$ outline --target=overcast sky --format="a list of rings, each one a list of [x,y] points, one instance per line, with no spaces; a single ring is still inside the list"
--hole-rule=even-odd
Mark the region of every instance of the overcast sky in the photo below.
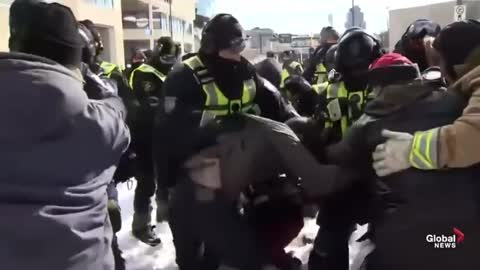
[[[270,28],[279,33],[311,34],[319,32],[323,26],[328,25],[328,15],[333,14],[333,24],[339,31],[343,31],[348,10],[351,6],[352,0],[216,0],[216,13],[231,13],[238,19],[245,29],[250,29],[255,27]],[[388,13],[389,9],[401,8],[441,2],[447,2],[447,0],[355,0],[355,4],[360,6],[364,13],[368,32],[377,33],[387,29]]]

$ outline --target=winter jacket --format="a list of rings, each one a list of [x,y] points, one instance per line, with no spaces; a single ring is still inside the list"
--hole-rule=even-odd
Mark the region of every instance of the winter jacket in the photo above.
[[[278,89],[280,86],[281,80],[281,76],[282,68],[280,64],[276,60],[271,58],[268,58],[255,65],[255,67],[259,75],[266,79],[273,85]]]
[[[202,131],[200,124],[207,97],[196,75],[187,65],[183,64],[175,66],[169,74],[164,84],[164,90],[166,97],[164,106],[159,109],[154,129],[154,150],[155,162],[159,180],[166,185],[173,185],[175,181],[182,173],[182,164],[194,154],[215,142],[215,137]],[[218,57],[199,54],[200,58],[218,87],[227,99],[237,99],[242,97],[244,81],[252,78],[256,87],[256,92],[253,101],[259,107],[260,116],[282,122],[298,115],[294,109],[284,101],[278,90],[265,80],[257,76],[254,68],[245,58],[240,62],[235,62]]]
[[[427,131],[416,133],[410,156],[411,166],[422,169],[455,168],[464,168],[480,162],[480,142],[478,139],[480,135],[480,67],[477,67],[465,75],[451,87],[450,91],[455,91],[469,97],[468,104],[460,117],[451,123],[441,127],[437,127]],[[431,146],[424,150],[419,148],[423,144]],[[421,161],[426,158],[425,162]],[[420,156],[420,160],[416,159]]]
[[[340,143],[329,148],[329,159],[344,166],[356,168],[359,176],[358,181],[366,186],[370,193],[366,200],[351,202],[352,205],[362,205],[366,219],[373,224],[373,238],[377,247],[369,260],[369,269],[478,269],[480,265],[473,255],[478,250],[475,243],[480,236],[476,228],[480,223],[480,184],[478,180],[480,168],[476,167],[445,171],[423,171],[412,169],[383,178],[377,178],[371,164],[372,160],[371,155],[377,145],[385,140],[380,133],[384,129],[402,132],[415,132],[448,123],[459,116],[466,103],[465,98],[454,92],[438,91],[427,84],[424,85],[413,83],[409,85],[385,87],[381,94],[367,105],[364,116],[353,126],[345,139]],[[426,241],[427,235],[440,235],[452,236],[455,227],[471,237],[472,242],[456,243],[459,250],[454,250],[447,256],[442,256],[441,250],[435,249],[435,244]],[[353,201],[347,195],[346,200]]]
[[[32,269],[77,270],[91,269],[108,270],[114,269],[111,248],[112,229],[107,214],[107,185],[111,181],[117,162],[129,143],[129,132],[124,122],[125,110],[122,101],[114,95],[97,101],[87,99],[81,76],[47,59],[29,55],[0,53],[0,80],[2,84],[0,95],[1,104],[0,109],[0,167],[0,212],[2,216],[0,223],[0,259],[3,269],[28,270]]]
[[[213,124],[212,128],[217,129],[217,142],[196,154],[186,162],[186,166],[189,170],[190,176],[197,184],[214,189],[219,189],[223,191],[234,200],[250,185],[271,180],[281,174],[285,173],[294,179],[302,178],[302,186],[308,197],[323,196],[339,190],[347,185],[352,177],[342,172],[340,167],[320,164],[310,152],[305,148],[292,130],[285,124],[252,115],[238,115]]]

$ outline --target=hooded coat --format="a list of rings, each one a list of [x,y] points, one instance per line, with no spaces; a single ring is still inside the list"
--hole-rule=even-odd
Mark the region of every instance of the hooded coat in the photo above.
[[[2,217],[0,224],[0,259],[3,269],[25,270],[30,269],[74,270],[93,269],[114,270],[111,249],[112,228],[107,215],[107,185],[111,180],[120,157],[129,144],[129,131],[124,122],[126,112],[120,99],[112,95],[102,100],[89,100],[83,89],[83,81],[79,75],[52,61],[32,55],[0,53],[0,99],[3,103],[0,107],[0,167],[0,210]]]

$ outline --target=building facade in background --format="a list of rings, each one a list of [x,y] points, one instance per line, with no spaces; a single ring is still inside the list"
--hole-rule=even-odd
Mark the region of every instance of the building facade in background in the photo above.
[[[389,14],[389,23],[390,27],[389,32],[389,47],[392,51],[394,47],[406,30],[409,25],[417,19],[429,19],[438,23],[443,27],[453,22],[455,18],[455,7],[458,1],[450,1],[448,2],[402,9],[391,10]],[[480,19],[480,1],[476,0],[464,0],[463,3],[466,7],[466,19],[473,19],[477,20]]]
[[[125,62],[124,59],[123,33],[122,28],[122,23],[121,0],[59,0],[49,2],[57,2],[70,7],[78,20],[90,19],[94,22],[102,35],[105,48],[103,55],[101,56],[103,60],[109,61],[123,66]],[[8,51],[8,37],[9,30],[8,26],[9,22],[9,8],[13,0],[0,0],[0,51]]]
[[[173,40],[182,44],[183,52],[186,53],[191,52],[196,50],[194,43],[194,28],[193,23],[195,19],[195,10],[196,0],[121,0],[122,8],[123,38],[124,36],[125,57],[127,60],[131,58],[135,49],[153,49],[156,40],[162,36],[172,36]]]

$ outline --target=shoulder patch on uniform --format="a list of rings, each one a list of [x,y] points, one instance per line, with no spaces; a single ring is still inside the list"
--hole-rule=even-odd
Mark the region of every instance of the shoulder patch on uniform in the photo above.
[[[154,91],[154,88],[155,86],[153,82],[147,80],[142,82],[142,86],[143,90],[147,93]]]
[[[164,102],[164,109],[166,113],[170,113],[174,110],[176,106],[177,99],[176,97],[166,96]]]

